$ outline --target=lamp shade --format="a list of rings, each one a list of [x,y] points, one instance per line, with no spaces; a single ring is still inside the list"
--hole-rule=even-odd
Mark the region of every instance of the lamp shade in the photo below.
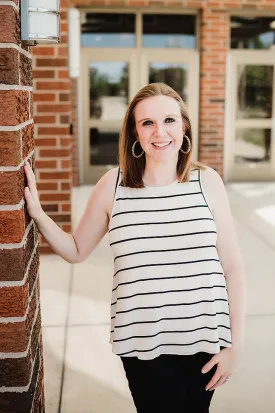
[[[75,8],[69,8],[68,13],[68,28],[69,28],[68,32],[69,54],[69,76],[72,78],[76,78],[80,76],[80,59],[81,43],[80,34],[81,30],[80,25],[80,11]]]
[[[56,43],[60,42],[60,5],[59,0],[21,0],[21,40],[33,45],[41,43]]]

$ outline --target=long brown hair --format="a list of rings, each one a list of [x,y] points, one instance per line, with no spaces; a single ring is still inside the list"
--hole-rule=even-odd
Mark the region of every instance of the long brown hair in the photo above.
[[[193,144],[192,129],[186,106],[185,104],[177,92],[165,83],[158,82],[149,84],[144,87],[134,96],[127,109],[124,119],[119,140],[119,163],[122,173],[121,185],[136,188],[140,188],[144,187],[143,179],[142,179],[145,169],[145,164],[146,162],[145,155],[139,158],[135,158],[132,154],[132,146],[136,139],[137,134],[135,124],[135,117],[134,112],[137,104],[141,101],[149,97],[162,95],[174,98],[179,104],[182,120],[185,127],[185,134],[189,137],[191,145],[191,149],[188,154],[184,154],[179,150],[177,165],[178,182],[189,182],[190,170],[194,168],[205,169],[205,165],[199,162],[192,162],[191,157],[192,156]]]

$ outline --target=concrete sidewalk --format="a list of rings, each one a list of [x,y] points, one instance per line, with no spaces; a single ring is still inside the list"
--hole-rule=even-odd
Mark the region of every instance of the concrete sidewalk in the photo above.
[[[41,256],[41,293],[44,351],[46,413],[135,413],[135,411],[120,359],[112,353],[109,338],[110,304],[112,284],[113,259],[106,235],[101,243],[85,262],[75,265],[69,264],[56,255]],[[238,237],[246,268],[247,282],[247,297],[246,342],[237,371],[229,382],[216,390],[211,407],[211,413],[274,413],[275,399],[275,302],[274,298],[275,284],[274,260],[275,256],[275,183],[239,183],[227,185],[228,193],[235,222]],[[77,226],[93,186],[83,186],[73,189],[73,227]]]

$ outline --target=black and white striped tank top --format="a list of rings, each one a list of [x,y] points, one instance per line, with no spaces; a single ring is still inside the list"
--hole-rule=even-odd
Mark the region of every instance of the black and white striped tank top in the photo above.
[[[134,188],[120,186],[121,173],[118,169],[118,179],[108,233],[110,245],[114,256],[114,271],[111,310],[111,324],[110,341],[114,353],[121,356],[136,356],[141,359],[152,359],[161,354],[194,354],[202,351],[214,354],[220,352],[220,346],[231,347],[231,337],[228,298],[225,278],[216,247],[217,234],[215,222],[202,190],[200,169],[192,169],[190,175],[190,181],[183,183],[175,182],[166,186],[156,187]]]

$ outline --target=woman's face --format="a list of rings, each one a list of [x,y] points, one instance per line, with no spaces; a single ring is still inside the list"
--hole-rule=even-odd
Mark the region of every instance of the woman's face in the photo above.
[[[135,121],[137,134],[142,148],[145,152],[147,161],[149,156],[149,158],[157,162],[166,162],[172,159],[177,161],[178,157],[178,152],[182,144],[184,132],[184,127],[181,116],[178,102],[173,98],[161,95],[147,98],[138,103],[135,109]]]

